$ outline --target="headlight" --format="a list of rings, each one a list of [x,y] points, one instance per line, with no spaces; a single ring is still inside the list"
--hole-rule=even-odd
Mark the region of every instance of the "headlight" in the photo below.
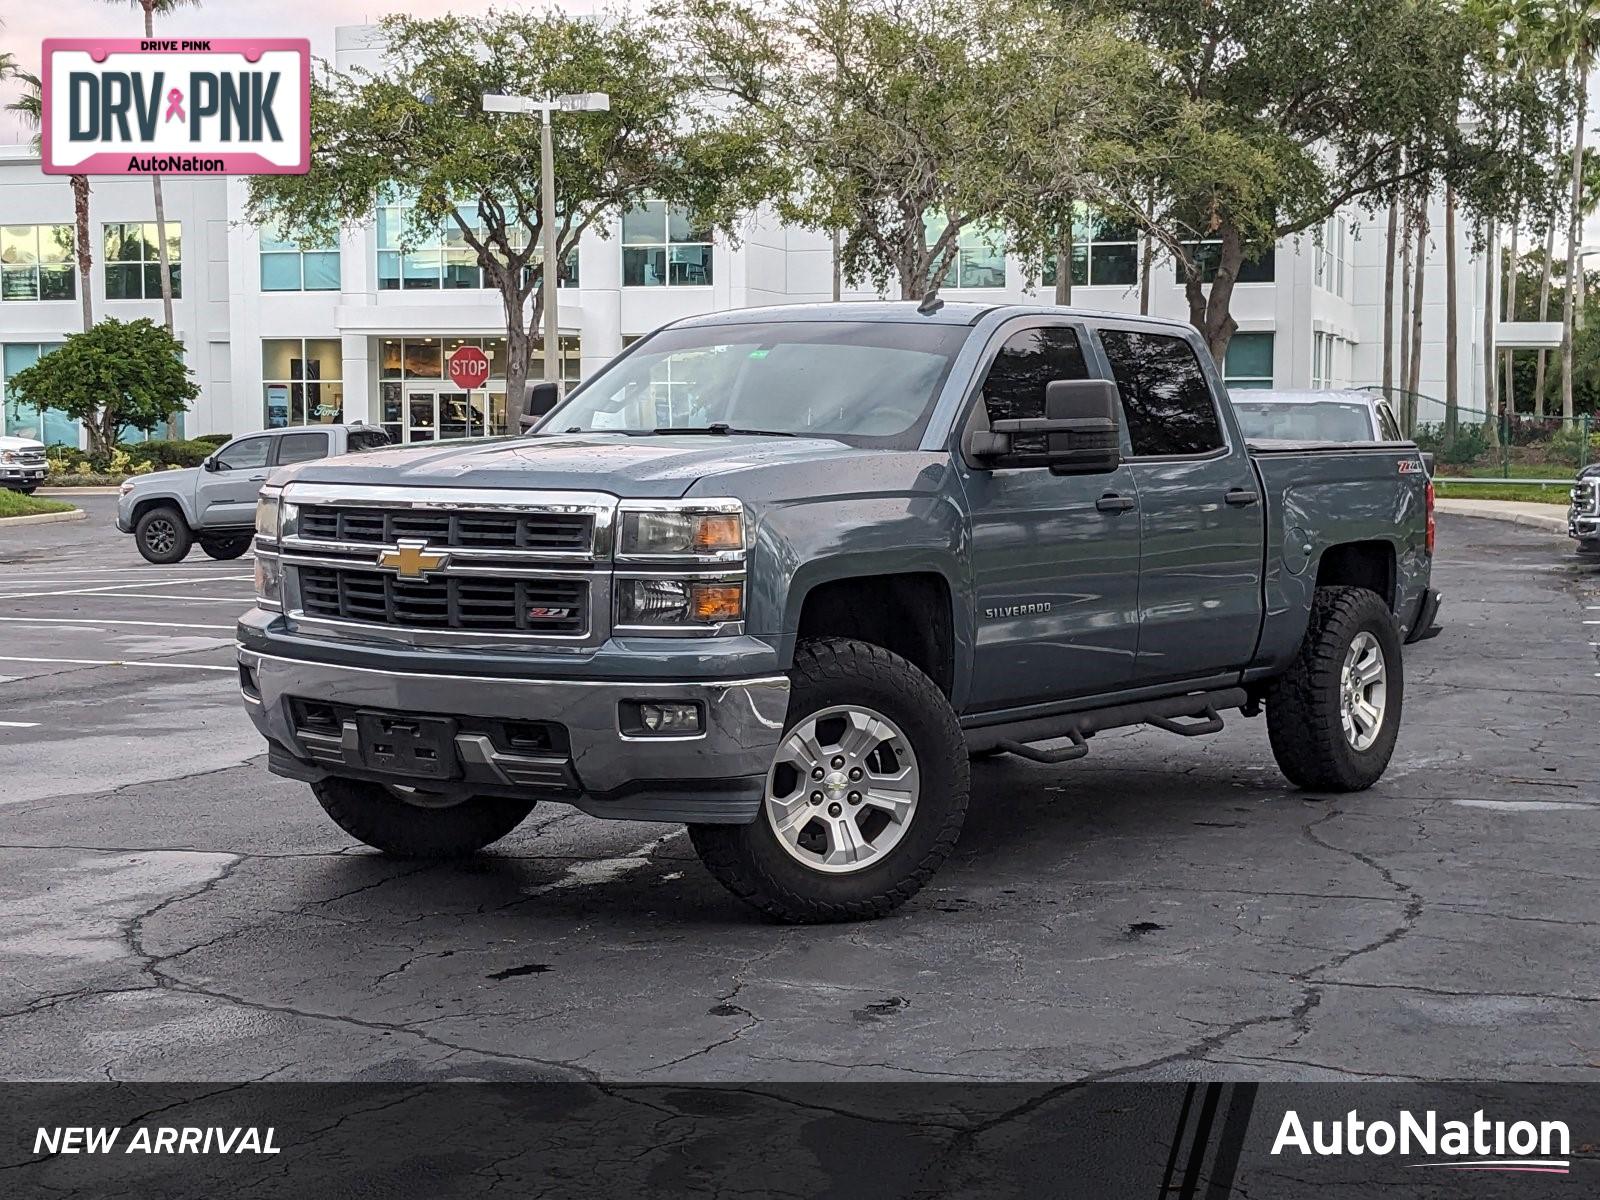
[[[735,579],[621,578],[616,581],[616,625],[620,627],[665,627],[682,629],[709,628],[741,620],[744,612],[744,581]]]
[[[691,505],[629,508],[625,506],[621,509],[617,556],[626,559],[686,558],[717,561],[742,557],[745,547],[745,524],[743,506],[736,500],[695,502]]]
[[[119,496],[125,496],[134,490],[134,480],[131,478],[124,480],[119,486]]]
[[[255,532],[257,537],[276,542],[279,536],[279,521],[281,493],[275,491],[271,492],[263,490],[258,496],[255,512]]]
[[[19,461],[20,457],[17,452],[10,450],[0,451],[0,462],[9,463],[13,463]]]

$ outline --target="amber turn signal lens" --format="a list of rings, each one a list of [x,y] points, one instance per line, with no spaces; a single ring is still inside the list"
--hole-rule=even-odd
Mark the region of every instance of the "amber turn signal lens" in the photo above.
[[[703,623],[738,621],[742,616],[743,585],[739,583],[718,583],[714,584],[695,584],[692,588],[692,609],[695,621]]]
[[[741,549],[743,542],[742,515],[737,513],[713,513],[699,516],[693,539],[693,548],[696,553],[703,553]]]

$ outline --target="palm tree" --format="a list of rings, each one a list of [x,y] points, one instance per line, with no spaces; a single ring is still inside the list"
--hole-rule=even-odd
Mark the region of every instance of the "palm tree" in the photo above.
[[[1563,291],[1562,392],[1563,418],[1573,418],[1573,337],[1576,291],[1574,287],[1578,268],[1578,249],[1582,231],[1584,143],[1589,75],[1600,55],[1600,0],[1569,0],[1567,7],[1554,18],[1552,29],[1552,50],[1570,65],[1577,94],[1567,235],[1566,286]]]
[[[89,203],[90,187],[87,175],[76,174],[69,176],[74,200],[75,226],[75,256],[78,269],[83,325],[85,332],[93,326],[92,289],[92,252],[90,238]],[[42,86],[37,76],[0,63],[0,80],[9,75],[21,81],[25,89],[22,96],[7,106],[8,110],[19,114],[26,124],[38,131],[42,120]],[[39,136],[36,132],[33,142],[36,152],[39,146]]]
[[[153,193],[160,281],[165,326],[170,334],[174,329],[171,269],[166,231],[163,194],[160,175],[152,172],[151,179]],[[154,17],[156,13],[166,14],[180,7],[199,3],[199,0],[107,0],[108,3],[123,4],[130,3],[142,10],[144,19],[144,36],[148,39],[154,37]]]

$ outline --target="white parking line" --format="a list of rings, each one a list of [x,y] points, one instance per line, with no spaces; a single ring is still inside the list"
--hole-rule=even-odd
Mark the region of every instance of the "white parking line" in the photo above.
[[[33,722],[0,721],[0,728],[12,728],[21,729],[37,727],[39,723]]]
[[[0,661],[51,664],[128,667],[132,666],[213,671],[236,672],[237,666],[228,666],[166,662],[157,660],[103,660],[10,656],[0,656]]]
[[[4,593],[0,598],[11,599],[38,598],[79,595],[92,595],[111,592],[176,586],[192,582],[233,581],[253,581],[254,575],[217,576],[214,580],[195,581],[191,580],[176,580],[146,583],[118,584],[107,587],[94,587],[82,589],[38,592]]]
[[[31,578],[18,578],[10,582],[29,587],[43,585],[83,587],[102,585],[113,586],[133,586],[144,587],[152,585],[141,583],[137,584],[113,574],[101,572],[97,578],[59,578],[49,577]],[[175,578],[165,582],[172,584],[202,584],[215,581],[220,577],[213,575]]]
[[[213,603],[228,603],[248,607],[253,604],[254,598],[252,593],[236,596],[198,596],[176,595],[165,593],[155,595],[149,594],[108,592],[96,594],[94,598],[107,598],[154,601],[193,601]]]
[[[79,626],[97,626],[101,625],[146,627],[164,629],[218,630],[233,633],[235,625],[185,624],[165,622],[92,618],[79,619],[71,618],[20,617],[0,616],[0,622],[43,625],[52,624]]]

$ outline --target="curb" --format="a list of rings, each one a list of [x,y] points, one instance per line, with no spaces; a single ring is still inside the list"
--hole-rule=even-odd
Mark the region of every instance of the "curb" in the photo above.
[[[73,509],[67,512],[57,512],[0,518],[0,529],[24,525],[58,523],[85,519],[88,515],[86,511],[81,509]]]
[[[115,487],[41,487],[36,490],[38,494],[48,496],[56,496],[119,495],[120,488]]]
[[[1567,521],[1564,513],[1558,511],[1549,515],[1529,513],[1512,509],[1497,507],[1494,501],[1463,499],[1441,499],[1436,502],[1436,509],[1440,514],[1490,519],[1563,535],[1567,534]]]

